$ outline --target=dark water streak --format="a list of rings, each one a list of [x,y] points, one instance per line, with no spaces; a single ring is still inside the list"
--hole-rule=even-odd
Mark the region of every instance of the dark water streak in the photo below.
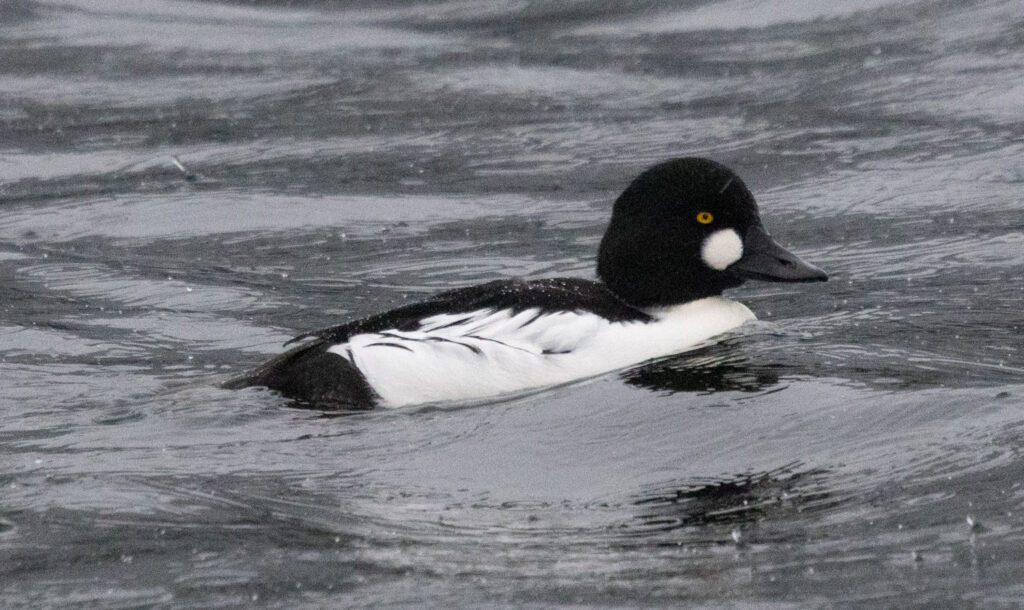
[[[1015,2],[696,2],[442,3],[390,2],[13,2],[0,3],[0,605],[4,607],[435,606],[833,606],[1018,607],[1022,601],[1022,312],[1024,256],[1024,15]],[[267,393],[219,391],[216,383],[268,357],[291,335],[408,302],[442,289],[505,277],[592,276],[592,259],[614,196],[642,167],[686,153],[713,157],[737,169],[758,196],[770,231],[834,278],[825,286],[750,285],[732,292],[762,319],[716,345],[590,381],[481,405],[438,405],[333,417],[293,409]]]

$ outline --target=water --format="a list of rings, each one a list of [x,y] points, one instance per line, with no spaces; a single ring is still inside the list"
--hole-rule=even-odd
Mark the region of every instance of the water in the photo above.
[[[718,607],[927,606],[1019,607],[1024,601],[1024,410],[1024,283],[1024,16],[1018,2],[787,2],[764,0],[534,3],[412,2],[106,2],[13,0],[0,5],[0,604],[9,608],[520,606]],[[686,154],[708,155],[735,168],[757,194],[769,229],[785,244],[833,275],[824,286],[752,284],[731,292],[761,319],[714,347],[578,384],[485,404],[420,407],[336,417],[293,408],[265,391],[222,391],[217,384],[275,354],[291,335],[408,302],[442,289],[511,276],[592,276],[593,257],[613,199],[635,174],[655,161]]]

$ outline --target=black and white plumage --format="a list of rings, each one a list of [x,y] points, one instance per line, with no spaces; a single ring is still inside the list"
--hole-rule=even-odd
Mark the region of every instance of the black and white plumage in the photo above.
[[[764,232],[753,196],[730,169],[707,159],[685,158],[664,162],[642,173],[617,200],[597,257],[599,281],[570,278],[504,280],[443,292],[427,300],[295,338],[309,341],[274,359],[246,377],[228,383],[228,387],[264,386],[318,408],[362,408],[488,397],[568,382],[690,349],[755,317],[744,305],[718,296],[749,278],[773,281],[821,281],[827,275],[783,249]]]

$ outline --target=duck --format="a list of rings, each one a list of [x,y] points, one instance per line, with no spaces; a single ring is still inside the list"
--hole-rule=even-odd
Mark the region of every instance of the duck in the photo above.
[[[720,162],[698,157],[683,157],[660,162],[639,174],[614,201],[610,220],[597,251],[596,280],[573,277],[506,279],[444,291],[425,300],[295,337],[285,345],[299,343],[248,374],[224,384],[229,389],[263,386],[302,406],[326,410],[354,410],[489,399],[570,383],[697,348],[756,318],[748,307],[721,294],[750,280],[774,282],[826,282],[828,274],[782,247],[764,228],[754,196],[737,174]]]

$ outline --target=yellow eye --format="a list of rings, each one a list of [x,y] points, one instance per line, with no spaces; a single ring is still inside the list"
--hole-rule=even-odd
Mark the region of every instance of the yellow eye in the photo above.
[[[702,224],[710,224],[714,219],[712,214],[708,212],[704,211],[699,213],[696,217],[697,221]]]

